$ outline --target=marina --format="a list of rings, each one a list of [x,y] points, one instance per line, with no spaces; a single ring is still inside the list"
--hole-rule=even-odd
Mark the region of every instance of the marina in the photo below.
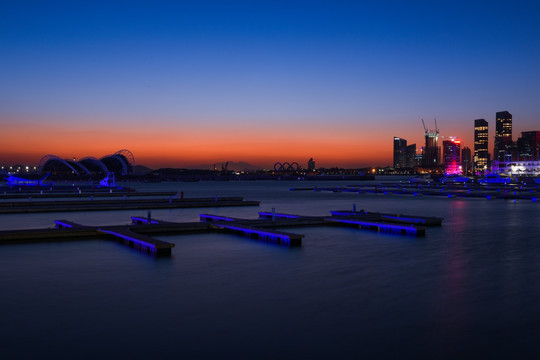
[[[175,222],[152,219],[150,211],[147,217],[131,216],[131,225],[95,226],[87,226],[68,220],[54,220],[56,228],[52,229],[17,230],[0,230],[0,244],[6,243],[50,241],[58,241],[64,239],[107,237],[106,238],[121,240],[129,246],[157,256],[170,255],[175,244],[160,240],[145,234],[191,234],[195,232],[217,232],[232,233],[269,243],[290,247],[301,246],[305,235],[276,230],[276,228],[287,227],[318,226],[352,226],[361,229],[385,233],[418,236],[424,236],[426,228],[418,223],[433,225],[437,218],[407,216],[403,217],[399,214],[361,213],[354,213],[343,211],[334,211],[331,216],[304,216],[278,213],[273,212],[259,212],[259,219],[244,219],[208,214],[200,214],[200,222]],[[438,219],[438,225],[442,224],[442,219]],[[431,223],[425,220],[432,219]]]
[[[172,197],[158,199],[132,199],[132,198],[97,200],[92,197],[84,199],[73,200],[41,201],[33,201],[31,197],[25,201],[4,201],[0,202],[0,214],[31,213],[43,212],[86,211],[100,211],[123,210],[146,209],[163,209],[186,208],[215,207],[250,206],[258,206],[260,202],[244,200],[242,197],[226,197],[186,198],[180,199]]]
[[[158,319],[169,341],[175,341],[179,319],[190,327],[180,331],[181,337],[195,341],[201,336],[214,336],[214,332],[199,321],[203,313],[219,322],[228,343],[238,338],[228,333],[229,314],[247,329],[253,326],[253,312],[259,313],[256,321],[275,333],[282,331],[275,320],[286,316],[286,339],[322,324],[330,330],[338,321],[339,330],[326,331],[317,340],[332,338],[333,344],[356,333],[373,340],[378,337],[369,324],[376,320],[384,325],[383,332],[398,326],[412,328],[415,333],[397,344],[402,346],[429,344],[435,329],[451,320],[501,331],[507,328],[495,320],[494,314],[519,319],[520,312],[508,312],[507,301],[534,317],[537,309],[513,290],[527,288],[535,301],[540,297],[533,281],[539,269],[537,238],[530,235],[538,232],[539,224],[525,220],[538,215],[539,207],[529,201],[473,201],[463,198],[363,195],[344,192],[289,191],[289,187],[303,186],[297,182],[258,181],[181,184],[182,191],[195,198],[238,197],[260,201],[260,207],[181,208],[121,211],[3,214],[0,219],[2,268],[4,272],[5,307],[14,306],[31,321],[37,318],[46,323],[58,320],[58,311],[47,315],[42,306],[27,306],[37,288],[48,309],[57,306],[91,327],[82,334],[98,343],[100,338],[94,335],[105,323],[113,328],[113,322],[129,323],[122,329],[135,337],[141,326],[149,326]],[[287,245],[285,239],[263,239],[264,232],[301,235],[301,246]],[[179,183],[137,185],[139,192],[177,191]],[[312,183],[319,187],[346,188],[346,182]],[[426,230],[424,236],[406,233],[410,223]],[[168,243],[164,250],[153,249],[152,239]],[[53,334],[69,337],[71,332],[59,327]],[[239,330],[243,337],[254,339],[261,335]],[[201,349],[192,345],[186,355],[195,356]],[[21,337],[29,331],[26,325],[15,330]],[[233,231],[215,226],[219,224],[243,228]],[[380,222],[381,230],[367,227],[375,220]],[[441,309],[426,306],[435,301],[442,301]],[[279,357],[282,345],[272,351],[272,357]],[[516,267],[516,256],[528,265]],[[305,342],[311,341],[312,335],[302,335]],[[156,337],[155,346],[161,344],[161,335]],[[44,336],[40,328],[32,336]],[[351,353],[361,348],[349,345]],[[391,225],[400,225],[394,234]],[[127,345],[134,337],[124,337]],[[336,297],[340,298],[340,306],[335,306]],[[250,233],[245,229],[256,229],[258,233]],[[53,228],[61,220],[62,228]],[[503,292],[505,301],[496,295]],[[106,333],[114,338],[115,330]],[[333,218],[343,222],[324,221]]]
[[[381,183],[374,185],[353,185],[333,187],[290,188],[290,191],[306,191],[323,192],[369,194],[398,195],[423,196],[438,196],[452,198],[483,198],[488,200],[495,199],[518,200],[527,200],[535,202],[540,198],[540,191],[538,186],[508,185],[502,184],[478,185],[480,184],[419,184],[397,183]]]
[[[79,190],[71,192],[61,191],[56,191],[52,192],[48,191],[28,191],[28,189],[23,189],[26,191],[14,191],[12,192],[0,191],[0,200],[5,199],[30,199],[28,198],[37,199],[62,198],[84,198],[89,199],[90,197],[94,198],[103,197],[109,198],[116,197],[145,197],[156,196],[177,197],[177,192],[172,191],[158,192],[149,192],[117,191],[97,191],[93,190],[91,191]]]

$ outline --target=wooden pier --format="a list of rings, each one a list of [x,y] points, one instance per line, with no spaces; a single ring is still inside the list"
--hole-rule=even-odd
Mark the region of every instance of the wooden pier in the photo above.
[[[333,217],[331,218],[325,218],[326,222],[356,227],[362,229],[374,231],[382,233],[400,234],[405,235],[420,236],[424,236],[426,228],[422,226],[413,225],[411,224],[407,225],[395,224],[383,222],[372,221],[368,221],[352,217],[346,218]]]
[[[296,221],[300,224],[307,221],[311,226],[320,222],[325,225],[333,224],[331,225],[353,226],[365,230],[370,230],[385,233],[419,236],[425,236],[426,226],[434,226],[441,225],[443,219],[441,218],[408,215],[407,217],[403,217],[399,214],[388,214],[373,212],[332,211],[332,217],[326,217],[305,216],[267,212],[259,212],[259,216],[266,219],[273,218],[281,221],[285,220],[291,224]]]
[[[399,214],[395,214],[375,212],[370,212],[351,210],[353,211],[345,210],[341,210],[339,211],[331,211],[331,214],[337,216],[351,216],[367,218],[371,220],[380,221],[384,221],[398,223],[413,224],[425,226],[441,226],[442,224],[443,218],[435,217],[431,217],[412,215]]]
[[[211,225],[214,230],[221,230],[225,232],[235,233],[240,235],[270,243],[292,247],[301,246],[301,239],[304,238],[304,235],[272,230],[268,230],[261,228],[233,223],[219,222]]]
[[[141,250],[141,251],[158,255],[170,255],[172,247],[174,247],[174,244],[163,241],[144,235],[136,233],[124,227],[112,228],[102,228],[98,229],[98,232],[110,235],[116,238],[122,239],[128,246]]]
[[[0,214],[28,213],[45,212],[100,211],[119,210],[150,209],[196,208],[207,207],[255,206],[259,206],[260,201],[249,201],[245,200],[241,197],[216,197],[206,198],[189,198],[179,199],[171,197],[164,199],[115,199],[95,200],[91,198],[84,200],[33,201],[31,198],[26,201],[14,201],[8,202],[4,201],[0,202]]]
[[[144,192],[122,191],[116,191],[112,192],[106,191],[98,191],[80,190],[82,191],[66,192],[51,192],[35,191],[13,192],[0,192],[0,200],[7,199],[26,199],[30,198],[35,199],[64,198],[80,198],[84,199],[104,197],[106,198],[119,197],[152,197],[150,196],[159,197],[167,197],[171,196],[175,198],[177,197],[177,192],[172,191],[154,192]]]
[[[273,212],[259,212],[259,218],[253,219],[243,219],[211,214],[200,214],[200,222],[177,222],[165,221],[149,217],[131,216],[132,224],[128,225],[98,226],[87,226],[67,220],[55,220],[56,228],[25,230],[8,230],[0,231],[0,244],[9,243],[55,241],[83,238],[105,238],[119,240],[132,247],[154,255],[170,255],[174,244],[153,238],[152,236],[163,234],[209,233],[214,232],[238,234],[256,240],[288,247],[294,247],[301,246],[304,235],[276,230],[276,228],[287,227],[318,226],[352,226],[359,229],[375,231],[382,233],[416,236],[425,236],[426,226],[440,225],[442,219],[437,223],[437,218],[407,215],[363,212],[334,211],[331,216],[306,216]]]
[[[291,188],[290,191],[304,191],[309,190],[317,192],[346,192],[362,194],[400,195],[419,196],[434,196],[452,198],[483,198],[488,200],[495,199],[520,200],[527,200],[535,202],[540,198],[540,190],[538,186],[507,185],[501,184],[491,184],[487,185],[473,184],[444,184],[440,183],[430,184],[386,183],[382,183],[377,185],[351,185],[340,187]]]

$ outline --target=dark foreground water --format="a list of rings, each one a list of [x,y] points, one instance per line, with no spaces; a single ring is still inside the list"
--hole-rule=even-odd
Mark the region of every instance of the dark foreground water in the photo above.
[[[429,228],[425,238],[385,235],[348,228],[323,227],[286,229],[306,235],[301,248],[287,249],[232,235],[213,234],[158,237],[176,244],[171,258],[156,259],[114,242],[99,239],[89,240],[0,246],[0,359],[71,359],[236,358],[240,359],[429,358],[453,359],[472,358],[538,359],[540,355],[540,203],[517,201],[303,192],[288,192],[290,186],[314,186],[313,182],[255,182],[173,183],[137,185],[139,189],[184,191],[186,196],[237,195],[262,202],[260,207],[152,211],[153,217],[174,221],[197,221],[199,212],[254,218],[263,210],[318,215],[328,214],[330,210],[350,209],[354,203],[358,209],[445,217],[442,228]],[[146,211],[0,215],[0,228],[51,227],[54,219],[65,218],[85,224],[127,224],[131,215],[146,216]],[[318,183],[326,187],[339,183]]]

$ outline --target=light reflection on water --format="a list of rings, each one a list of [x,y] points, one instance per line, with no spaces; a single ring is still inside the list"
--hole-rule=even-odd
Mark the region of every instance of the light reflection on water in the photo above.
[[[93,240],[0,246],[0,304],[5,313],[0,328],[8,358],[37,358],[72,354],[79,358],[113,357],[150,358],[162,356],[213,358],[234,355],[241,358],[406,357],[455,358],[467,355],[511,357],[533,354],[537,349],[540,291],[537,285],[540,272],[540,247],[538,243],[540,205],[524,201],[395,196],[343,193],[289,192],[288,187],[314,186],[312,182],[256,182],[137,184],[141,190],[184,191],[185,196],[242,196],[250,200],[262,200],[261,207],[154,210],[151,216],[170,221],[198,221],[199,212],[253,218],[262,210],[315,215],[329,214],[329,210],[350,209],[354,203],[358,209],[445,217],[442,227],[428,229],[425,239],[380,234],[348,228],[320,227],[285,229],[306,235],[301,249],[287,249],[232,235],[204,234],[158,237],[176,244],[171,258],[155,259],[118,243],[97,239]],[[12,215],[0,216],[0,228],[50,227],[55,219],[67,219],[89,225],[128,224],[130,215],[146,216],[146,210],[131,211]],[[318,186],[331,186],[338,183],[319,183]]]

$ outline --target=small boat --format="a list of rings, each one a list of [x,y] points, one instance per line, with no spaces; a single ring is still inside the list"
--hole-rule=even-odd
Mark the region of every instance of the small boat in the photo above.
[[[433,181],[431,174],[423,174],[409,179],[409,182],[415,184],[427,184]]]
[[[484,179],[479,179],[479,183],[484,184],[508,184],[512,182],[512,179],[508,177],[504,177],[499,175],[500,174],[488,174],[486,175],[485,175]]]
[[[470,177],[459,175],[447,175],[441,179],[441,183],[447,183],[445,184],[452,183],[466,183],[471,181],[472,180]]]

